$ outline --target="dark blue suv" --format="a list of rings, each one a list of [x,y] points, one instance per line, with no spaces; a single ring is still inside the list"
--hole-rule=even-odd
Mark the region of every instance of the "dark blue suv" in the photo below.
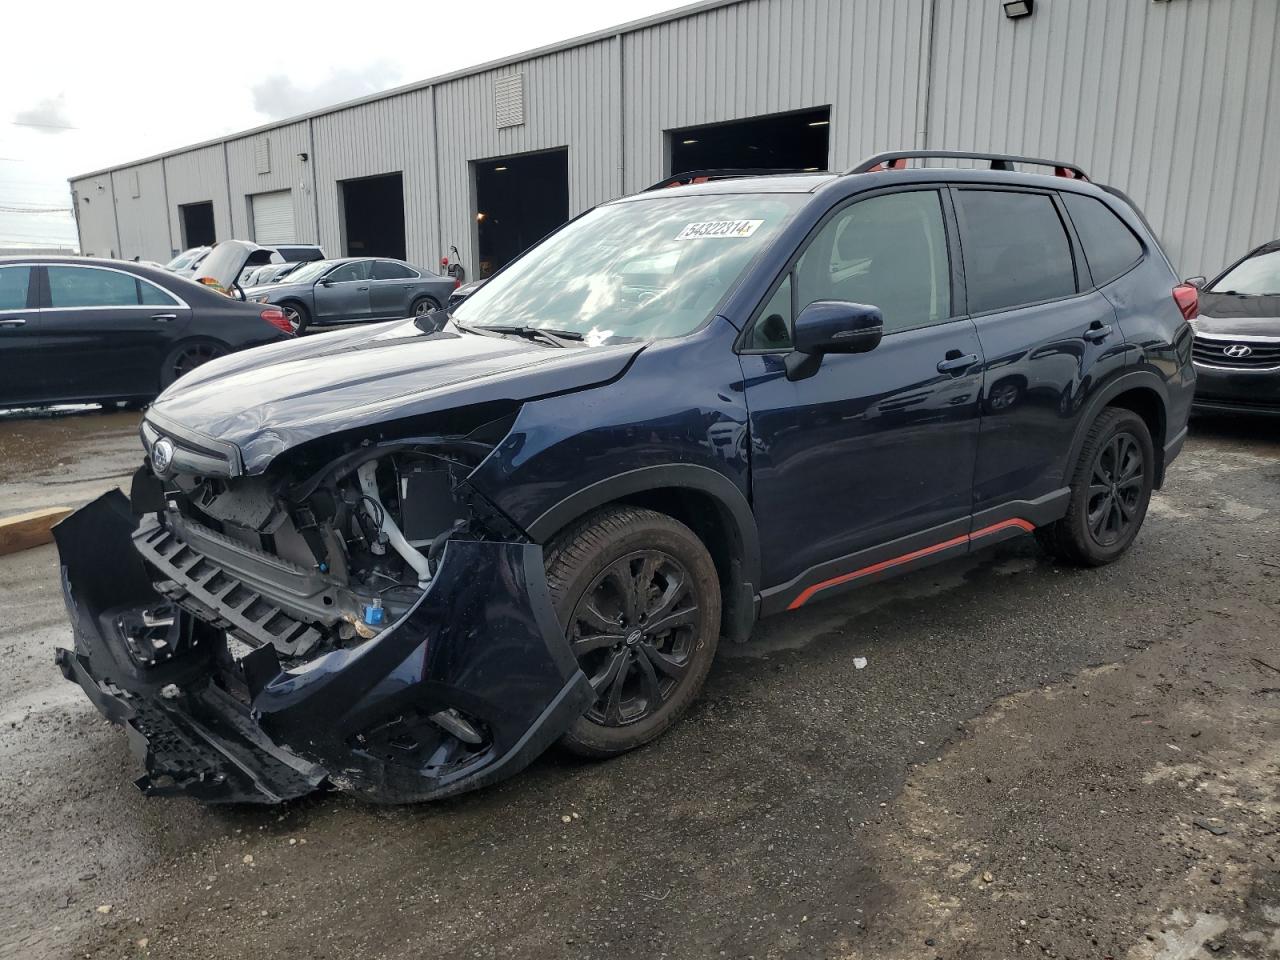
[[[746,640],[757,619],[1027,532],[1063,562],[1105,565],[1129,548],[1184,436],[1194,385],[1191,348],[1196,289],[1181,284],[1134,205],[1067,164],[1000,156],[904,153],[876,156],[844,175],[738,177],[645,192],[593,209],[533,247],[453,310],[264,348],[207,363],[165,391],[141,426],[147,456],[128,497],[115,492],[79,511],[56,530],[76,645],[57,660],[107,717],[126,724],[147,772],[138,783],[150,794],[184,793],[212,801],[276,802],[327,785],[386,802],[442,797],[511,775],[556,741],[585,756],[615,755],[660,735],[696,697],[721,639]],[[907,160],[960,155],[989,169],[908,168]],[[1015,164],[1048,164],[1055,177],[1014,172]]]

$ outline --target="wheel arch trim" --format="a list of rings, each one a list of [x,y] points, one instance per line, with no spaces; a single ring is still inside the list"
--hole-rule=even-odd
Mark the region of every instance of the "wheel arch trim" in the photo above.
[[[727,476],[711,468],[695,464],[668,464],[637,468],[590,484],[548,508],[526,526],[526,532],[535,542],[544,543],[571,522],[600,507],[638,494],[665,489],[682,489],[706,494],[717,502],[733,525],[742,547],[742,579],[755,593],[760,589],[761,563],[759,536],[750,503],[737,485]]]
[[[1167,413],[1168,407],[1168,389],[1159,376],[1149,370],[1129,370],[1120,373],[1095,392],[1086,405],[1078,420],[1068,455],[1064,462],[1062,480],[1066,482],[1079,458],[1091,426],[1104,409],[1112,405],[1112,401],[1123,394],[1137,390],[1151,393],[1158,403],[1166,434],[1168,429]],[[1164,463],[1164,450],[1167,437],[1152,435],[1152,444],[1157,458],[1155,484],[1157,489],[1163,481]]]

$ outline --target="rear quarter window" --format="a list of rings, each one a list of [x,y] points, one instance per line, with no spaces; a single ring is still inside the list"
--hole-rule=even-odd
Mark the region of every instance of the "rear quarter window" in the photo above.
[[[1069,296],[1077,292],[1074,263],[1066,229],[1050,195],[1028,192],[962,189],[955,192],[959,215],[969,313],[982,313]]]
[[[1078,236],[1095,285],[1100,286],[1107,284],[1129,270],[1143,255],[1142,244],[1127,225],[1102,202],[1092,197],[1064,192],[1061,196]]]

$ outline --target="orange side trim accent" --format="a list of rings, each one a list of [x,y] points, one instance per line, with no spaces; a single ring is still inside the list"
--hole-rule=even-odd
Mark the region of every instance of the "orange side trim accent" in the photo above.
[[[880,572],[1007,529],[1016,528],[1026,532],[1034,531],[1035,525],[1021,518],[1013,518],[986,527],[967,535],[961,536],[893,558],[870,565],[808,587],[793,600],[787,609],[792,610],[800,608],[817,593],[825,589]]]

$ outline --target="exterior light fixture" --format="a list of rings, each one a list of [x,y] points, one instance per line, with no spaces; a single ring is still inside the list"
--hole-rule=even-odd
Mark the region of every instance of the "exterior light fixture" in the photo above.
[[[309,154],[305,152],[301,152],[297,154],[297,159],[301,162],[307,162],[309,158]]]
[[[1004,12],[1007,18],[1012,19],[1017,19],[1030,16],[1034,11],[1034,0],[1007,0],[1003,5]]]
[[[477,222],[483,222],[486,218],[486,214],[483,212],[478,212],[476,215]]]

